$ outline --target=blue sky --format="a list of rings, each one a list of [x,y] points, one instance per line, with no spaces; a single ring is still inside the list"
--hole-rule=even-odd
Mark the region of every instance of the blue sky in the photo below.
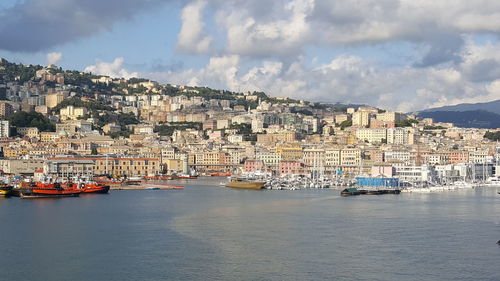
[[[4,0],[0,5],[0,56],[12,61],[28,64],[47,64],[49,60],[66,69],[73,69],[111,76],[140,76],[166,83],[196,85],[240,91],[262,90],[271,95],[306,99],[314,101],[364,103],[396,110],[406,111],[464,102],[481,102],[500,99],[500,51],[498,37],[500,30],[500,2],[484,0],[479,3],[462,0],[451,1],[369,0],[353,2],[348,0],[277,0],[272,2],[261,0],[248,1],[238,0],[86,0]]]

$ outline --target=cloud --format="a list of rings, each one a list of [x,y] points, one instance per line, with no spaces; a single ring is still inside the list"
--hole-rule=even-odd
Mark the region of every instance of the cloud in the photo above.
[[[168,1],[162,0],[87,0],[83,1],[77,0],[28,0],[19,2],[11,7],[0,10],[0,39],[0,49],[17,52],[35,52],[82,38],[90,36],[101,31],[110,29],[115,22],[131,18],[138,13],[147,9]]]
[[[454,104],[465,102],[482,102],[500,99],[500,44],[479,45],[467,40],[464,47],[458,54],[457,63],[424,67],[400,66],[381,68],[375,63],[358,56],[342,55],[328,62],[313,65],[303,57],[299,57],[290,64],[286,64],[278,60],[265,60],[259,63],[237,55],[231,55],[212,57],[207,65],[200,69],[144,73],[146,77],[166,83],[206,86],[218,89],[227,89],[238,92],[249,91],[263,91],[273,96],[280,96],[324,102],[343,102],[367,104],[406,112],[419,110],[430,107]],[[253,64],[252,68],[247,66]]]
[[[204,34],[197,40],[183,40],[181,45],[186,49],[201,54],[231,54],[256,58],[296,58],[304,54],[306,47],[311,46],[343,47],[348,46],[363,46],[403,41],[415,44],[421,51],[421,57],[415,61],[415,67],[426,67],[448,62],[459,63],[460,53],[465,43],[463,37],[472,34],[500,34],[500,2],[491,0],[470,1],[466,0],[421,1],[407,0],[366,0],[362,1],[340,0],[306,0],[274,1],[256,0],[252,1],[232,0],[215,0],[208,3],[215,14],[214,23],[218,25],[216,32],[223,34],[219,41],[225,46],[198,47],[204,38],[212,38],[210,34]],[[195,1],[188,5],[185,9],[199,8],[192,18],[182,15],[183,26],[193,26],[192,30],[199,31],[200,21],[198,16],[206,7],[205,2]]]
[[[209,36],[203,36],[204,23],[203,20],[203,11],[207,4],[207,1],[200,0],[199,1],[193,2],[183,8],[181,17],[182,19],[182,26],[178,38],[177,47],[181,52],[190,53],[204,53],[208,52],[213,38]]]
[[[62,59],[63,58],[63,54],[59,52],[50,52],[52,53],[48,53],[47,56],[46,55],[48,65],[55,65],[59,63]]]
[[[98,60],[96,60],[96,65],[87,66],[83,71],[86,72],[98,75],[103,75],[112,77],[117,78],[126,78],[126,79],[134,77],[138,77],[140,76],[138,72],[130,72],[123,67],[124,59],[120,57],[115,59],[114,61],[110,63]]]

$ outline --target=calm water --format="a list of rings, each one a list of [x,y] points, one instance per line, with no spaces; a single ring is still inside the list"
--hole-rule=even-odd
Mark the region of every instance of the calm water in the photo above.
[[[197,185],[188,185],[184,191],[115,191],[108,195],[83,196],[79,198],[24,200],[16,198],[0,199],[0,213],[2,214],[0,256],[1,265],[0,280],[233,280],[496,280],[500,280],[500,246],[495,244],[500,238],[500,196],[495,188],[428,194],[409,194],[342,198],[333,190],[269,191],[249,191],[235,190],[213,185],[203,185],[199,179]]]

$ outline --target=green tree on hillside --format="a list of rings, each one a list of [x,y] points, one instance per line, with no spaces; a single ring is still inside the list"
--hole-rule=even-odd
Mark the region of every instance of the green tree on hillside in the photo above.
[[[18,111],[6,119],[10,121],[10,126],[23,127],[37,127],[41,131],[55,131],[55,125],[50,122],[45,116],[37,112],[30,112]]]

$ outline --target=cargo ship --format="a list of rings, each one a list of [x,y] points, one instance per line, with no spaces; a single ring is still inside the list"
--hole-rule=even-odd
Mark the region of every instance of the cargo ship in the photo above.
[[[20,189],[20,198],[48,198],[71,197],[78,197],[82,191],[79,189],[74,187],[72,183],[48,183],[36,182],[23,185]]]
[[[227,187],[239,189],[252,189],[257,190],[261,189],[265,186],[266,182],[262,181],[255,181],[243,178],[233,178],[232,181],[224,185]]]

